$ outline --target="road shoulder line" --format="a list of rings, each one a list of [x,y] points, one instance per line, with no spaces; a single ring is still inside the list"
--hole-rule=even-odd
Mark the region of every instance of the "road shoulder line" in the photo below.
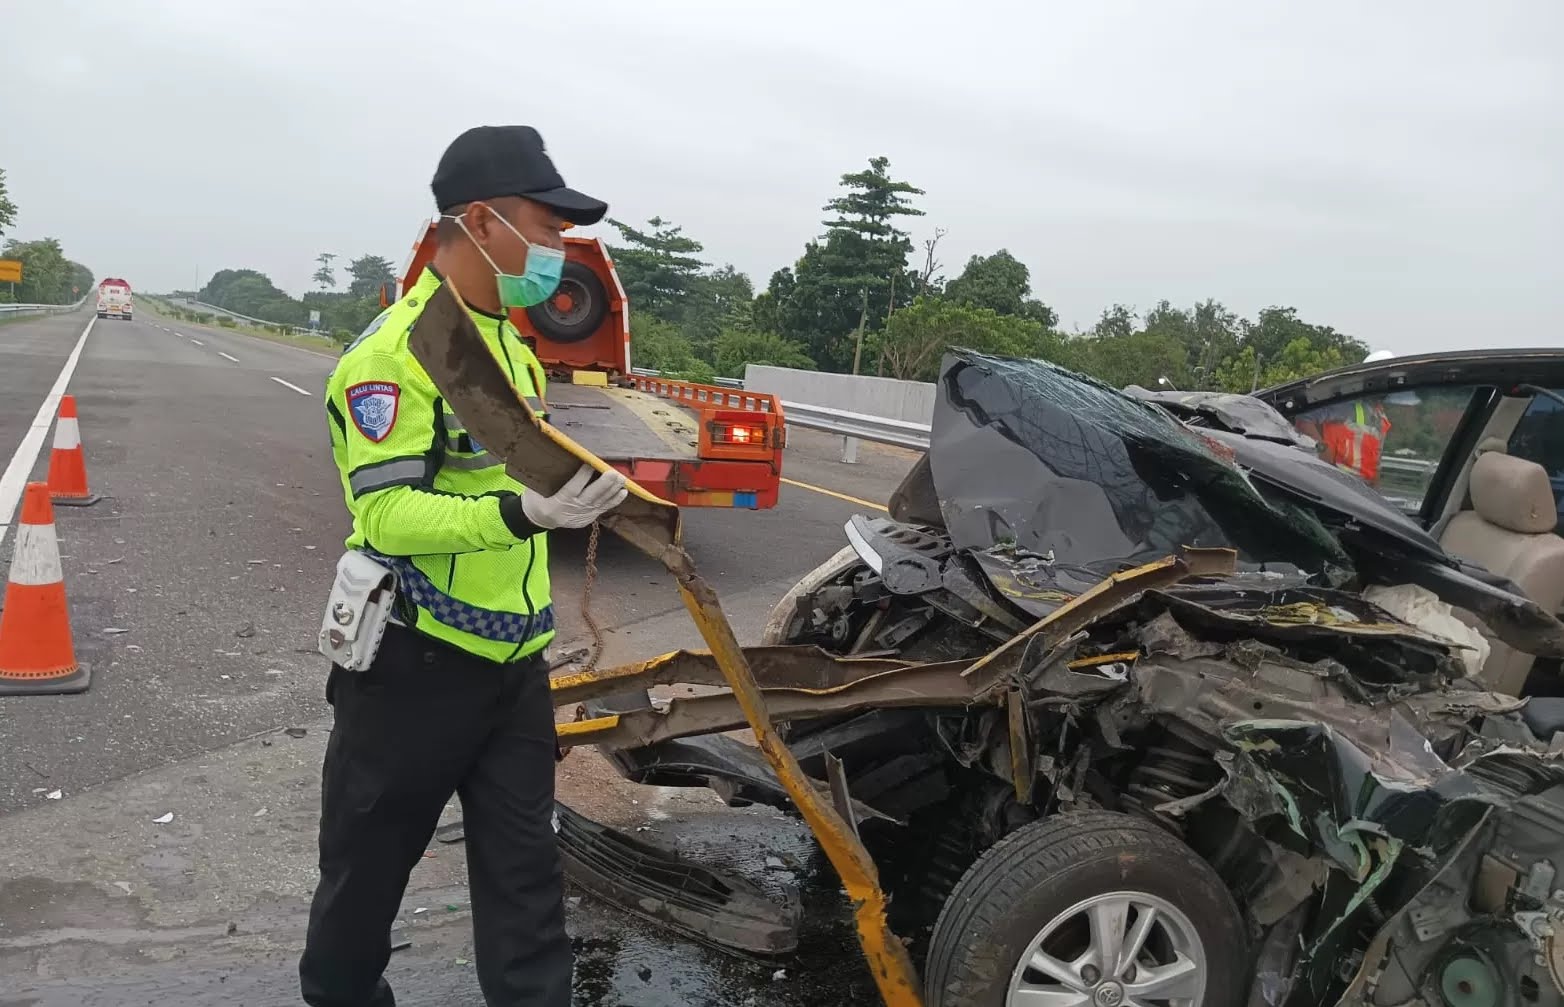
[[[0,543],[3,543],[31,472],[40,454],[46,436],[65,390],[77,366],[86,342],[97,320],[95,316],[89,319],[50,391],[47,395],[0,478]]]

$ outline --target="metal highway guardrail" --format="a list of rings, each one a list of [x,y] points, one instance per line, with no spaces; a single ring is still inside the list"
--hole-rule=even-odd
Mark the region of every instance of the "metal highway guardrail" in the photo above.
[[[317,335],[325,335],[323,332],[303,326],[261,319],[243,315],[221,307],[193,300],[178,298],[166,298],[167,303],[188,310],[226,316],[236,320],[267,328],[283,328],[294,334]]]
[[[722,377],[715,377],[711,383],[716,386],[728,388],[743,389],[744,385],[741,379]],[[663,372],[656,369],[631,367],[631,373],[636,376],[657,378],[664,376]]]
[[[781,403],[788,424],[844,436],[843,461],[850,463],[856,459],[856,439],[927,451],[931,429],[928,424],[899,420],[785,400]]]
[[[70,312],[79,309],[88,299],[84,297],[73,304],[66,305],[54,304],[0,304],[0,320],[37,315],[44,315]]]

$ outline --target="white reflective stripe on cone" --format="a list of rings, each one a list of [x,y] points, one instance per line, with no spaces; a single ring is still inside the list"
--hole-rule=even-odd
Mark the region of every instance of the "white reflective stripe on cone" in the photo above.
[[[15,542],[13,560],[9,574],[9,582],[14,585],[25,586],[38,586],[55,584],[64,581],[55,528],[52,523],[45,525],[21,524],[17,526],[18,536]]]
[[[60,417],[57,422],[54,443],[54,448],[58,450],[66,450],[79,448],[81,444],[78,419],[73,417]]]

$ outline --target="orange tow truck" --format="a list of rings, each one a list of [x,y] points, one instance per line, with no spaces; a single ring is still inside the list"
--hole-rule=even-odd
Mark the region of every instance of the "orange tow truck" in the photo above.
[[[605,245],[596,238],[565,237],[566,262],[558,291],[548,301],[527,309],[512,309],[510,318],[550,376],[546,405],[550,423],[649,491],[681,507],[769,509],[777,504],[786,427],[780,402],[774,396],[632,373],[628,302]],[[435,254],[435,224],[429,220],[420,231],[394,295],[411,286]]]

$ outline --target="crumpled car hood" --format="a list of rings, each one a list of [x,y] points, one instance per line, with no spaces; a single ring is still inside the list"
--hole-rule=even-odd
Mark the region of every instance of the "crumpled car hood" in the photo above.
[[[1204,391],[1152,391],[1137,385],[1131,385],[1122,390],[1129,397],[1159,405],[1181,419],[1193,421],[1197,425],[1212,427],[1253,438],[1267,439],[1298,446],[1313,447],[1313,439],[1301,433],[1273,406],[1253,396],[1235,393]]]
[[[1450,603],[1478,614],[1503,641],[1531,653],[1564,656],[1564,623],[1528,600],[1512,583],[1452,560],[1431,536],[1368,487],[1328,466],[1308,451],[1268,436],[1250,437],[1227,430],[1190,428],[1160,407],[1043,361],[1000,358],[958,349],[943,359],[928,451],[891,499],[894,520],[944,526],[958,549],[1074,569],[1090,579],[1191,547],[1229,547],[1238,551],[1241,568],[1306,573],[1329,585],[1417,582]],[[1238,407],[1225,403],[1230,418]]]
[[[1182,547],[1234,547],[1250,562],[1283,562],[1312,567],[1347,561],[1336,541],[1316,520],[1273,506],[1214,445],[1161,410],[1132,399],[1107,386],[1040,361],[1009,360],[963,351],[949,354],[943,363],[931,432],[930,465],[943,522],[958,547],[980,550],[1004,543],[1069,564],[1108,569],[1174,553]]]

